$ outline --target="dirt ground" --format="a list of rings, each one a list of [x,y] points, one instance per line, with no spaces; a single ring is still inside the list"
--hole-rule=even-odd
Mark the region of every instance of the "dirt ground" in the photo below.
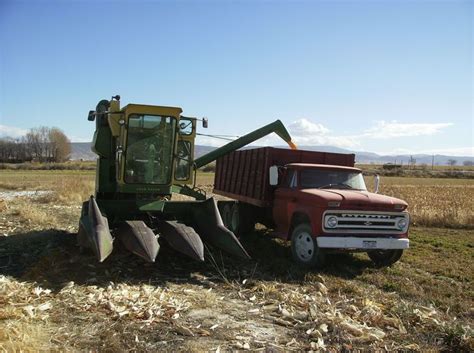
[[[318,272],[303,270],[292,264],[288,244],[270,237],[267,230],[261,227],[241,240],[252,257],[251,261],[242,262],[211,248],[206,249],[206,262],[199,263],[177,254],[162,244],[156,264],[148,264],[117,246],[111,257],[101,264],[88,252],[80,253],[76,243],[76,232],[80,206],[70,202],[46,202],[43,195],[25,194],[0,201],[0,350],[52,350],[149,351],[223,351],[227,350],[300,351],[374,349],[416,351],[429,349],[452,351],[474,351],[473,327],[474,231],[470,229],[411,228],[412,248],[405,253],[400,262],[389,268],[375,268],[365,254],[332,256],[326,269]]]

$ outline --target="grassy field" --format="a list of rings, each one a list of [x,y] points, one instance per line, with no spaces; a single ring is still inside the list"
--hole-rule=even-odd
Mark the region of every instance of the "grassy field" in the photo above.
[[[364,254],[332,256],[324,271],[303,271],[291,262],[288,244],[270,237],[262,227],[241,240],[252,257],[252,261],[242,262],[208,248],[205,263],[196,263],[162,247],[156,264],[150,265],[119,249],[104,263],[98,264],[89,252],[79,253],[75,237],[81,201],[93,192],[94,174],[88,171],[1,171],[0,176],[0,350],[167,350],[208,351],[236,349],[311,350],[352,350],[356,349],[473,351],[474,287],[474,230],[473,215],[474,183],[470,179],[382,178],[381,192],[408,200],[415,225],[411,229],[411,247],[397,264],[389,268],[375,268]],[[213,174],[199,174],[199,185],[208,191],[212,189]]]

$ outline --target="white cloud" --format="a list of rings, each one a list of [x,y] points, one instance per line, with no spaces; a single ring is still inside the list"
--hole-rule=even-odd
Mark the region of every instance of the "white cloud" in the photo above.
[[[0,137],[6,137],[17,138],[26,135],[27,131],[28,130],[16,127],[3,125],[0,125]]]
[[[308,119],[302,118],[287,125],[287,128],[293,140],[298,146],[313,145],[326,145],[362,151],[366,149],[362,146],[363,140],[372,139],[411,137],[415,137],[425,135],[433,135],[454,124],[451,123],[400,123],[396,121],[378,121],[371,127],[353,135],[334,135],[330,129],[319,123],[314,123]],[[408,154],[439,154],[457,156],[474,156],[474,147],[450,148],[444,148],[419,150],[413,150],[401,147],[390,151],[369,151],[385,155]],[[251,144],[253,146],[266,146],[285,145],[284,141],[273,133]],[[197,144],[218,147],[223,145],[228,142],[204,136],[197,136]]]
[[[302,136],[310,134],[323,135],[327,134],[330,130],[322,125],[323,124],[314,123],[304,118],[295,121],[288,125],[288,129],[296,136]]]
[[[303,118],[298,120],[297,120],[288,125],[288,129],[293,139],[297,145],[328,145],[345,148],[352,148],[358,146],[360,144],[354,136],[336,136],[330,134],[330,130],[321,124],[311,122],[307,119]]]
[[[361,137],[366,137],[378,139],[405,137],[410,137],[426,135],[433,135],[439,133],[443,129],[454,124],[451,123],[401,123],[394,121],[386,122],[388,121],[377,121],[375,126],[367,129]]]
[[[294,142],[298,145],[328,145],[347,148],[358,146],[358,142],[349,136],[334,136],[330,135],[330,130],[321,124],[314,123],[306,119],[302,118],[293,122],[287,126],[287,128]],[[266,146],[285,145],[285,143],[276,133],[272,133],[260,139],[249,145],[252,146]],[[200,145],[204,145],[218,147],[223,145],[229,141],[227,141],[205,136],[197,136],[196,143]]]

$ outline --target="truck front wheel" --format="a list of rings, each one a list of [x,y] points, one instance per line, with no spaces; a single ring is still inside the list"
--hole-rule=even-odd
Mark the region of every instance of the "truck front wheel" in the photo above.
[[[308,268],[314,267],[319,268],[325,265],[325,254],[317,245],[316,239],[312,236],[310,223],[303,223],[296,226],[292,232],[291,241],[291,248],[293,259],[299,265]]]
[[[396,262],[400,259],[403,253],[403,249],[396,249],[394,250],[375,250],[367,252],[369,258],[373,261],[376,266],[384,267],[386,266],[390,266]]]

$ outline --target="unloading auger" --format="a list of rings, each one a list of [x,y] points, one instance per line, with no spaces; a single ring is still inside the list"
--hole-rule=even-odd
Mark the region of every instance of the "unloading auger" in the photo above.
[[[162,237],[173,249],[199,261],[204,261],[204,241],[233,255],[243,258],[250,257],[234,234],[224,226],[214,197],[208,198],[195,184],[195,176],[197,169],[274,131],[293,148],[297,148],[283,124],[278,120],[239,138],[199,158],[194,159],[194,149],[197,121],[202,121],[203,127],[207,127],[207,119],[181,116],[182,108],[132,104],[120,108],[120,96],[115,96],[110,100],[101,100],[94,111],[89,111],[88,120],[97,122],[92,147],[97,156],[95,196],[83,203],[78,234],[79,246],[92,249],[99,261],[104,261],[112,252],[114,243],[118,237],[125,248],[149,262],[154,262],[159,250],[158,238]],[[172,199],[173,192],[186,195],[196,199],[191,201],[176,201]]]

